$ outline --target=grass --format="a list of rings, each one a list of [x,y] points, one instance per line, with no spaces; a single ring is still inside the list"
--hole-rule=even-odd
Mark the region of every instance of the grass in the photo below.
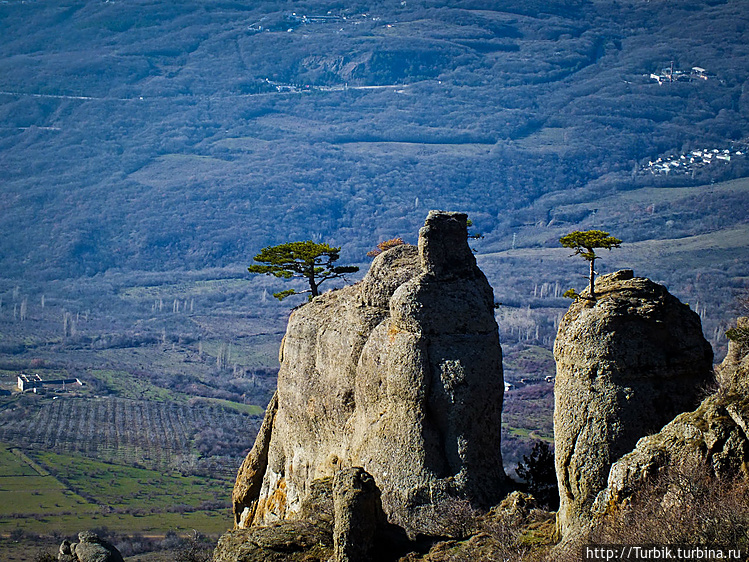
[[[147,379],[136,376],[126,371],[116,370],[92,370],[91,373],[96,379],[105,384],[109,391],[121,398],[166,402],[174,402],[183,403],[188,399],[185,395],[154,385]]]
[[[542,440],[548,443],[554,443],[554,439],[553,436],[541,434],[539,430],[533,429],[533,430],[526,428],[509,426],[505,425],[505,428],[510,435],[524,439],[537,440]]]
[[[31,464],[25,461],[25,459],[16,453],[17,450],[6,448],[0,449],[0,479],[0,488],[6,487],[6,478],[29,476],[35,476],[39,475],[39,471],[34,468]]]
[[[193,342],[186,344],[157,344],[137,347],[104,349],[96,351],[96,357],[133,371],[147,370],[193,375],[210,384],[211,380],[215,376],[216,357],[223,345],[229,345],[229,359],[228,364],[230,368],[235,364],[244,366],[278,368],[278,349],[281,336],[275,333],[261,333],[245,336],[232,342],[229,336],[224,340],[217,338],[204,339],[201,343]],[[113,390],[132,391],[133,387],[123,379],[118,384],[113,381]],[[173,400],[184,401],[184,395],[174,395]],[[144,379],[139,379],[137,384],[150,384]],[[197,353],[202,345],[202,354]]]
[[[746,242],[749,238],[749,224],[741,224],[706,234],[697,235],[680,238],[659,240],[651,240],[629,244],[632,254],[651,255],[655,252],[664,257],[687,252],[696,252],[733,250],[746,249]],[[703,261],[713,261],[717,264],[725,262],[725,256],[708,255],[704,256]]]
[[[242,404],[223,399],[211,398],[201,398],[200,401],[204,401],[208,403],[216,404],[235,411],[255,416],[263,416],[265,412],[264,408],[260,406],[249,404]]]
[[[553,516],[528,524],[517,540],[521,545],[529,547],[536,547],[555,544],[555,532],[556,530],[555,519]]]
[[[46,469],[45,469],[26,455],[23,451],[17,448],[13,448],[8,450],[35,473],[43,477],[51,475]],[[12,476],[12,473],[7,475]]]
[[[345,149],[357,153],[370,156],[382,156],[396,153],[413,157],[427,154],[431,155],[435,154],[455,156],[472,156],[488,154],[495,144],[483,143],[471,143],[409,142],[375,141],[356,141],[339,144]]]
[[[65,535],[73,535],[83,530],[105,527],[113,531],[129,534],[135,533],[162,536],[171,529],[179,533],[187,533],[194,529],[206,534],[216,534],[225,532],[232,527],[233,521],[229,512],[221,513],[214,511],[198,511],[187,513],[156,513],[134,514],[108,513],[100,511],[83,512],[79,510],[74,513],[52,514],[53,517],[38,511],[18,519],[0,519],[0,533],[5,534],[19,528],[26,532],[40,534],[55,531]]]
[[[59,515],[80,510],[88,506],[80,497],[70,492],[56,479],[52,475],[44,477],[40,476],[8,477],[0,479],[0,492],[4,497],[4,506],[0,508],[0,517],[6,517],[15,515],[38,514],[42,516]]]
[[[101,462],[74,455],[64,455],[48,452],[21,454],[0,443],[0,533],[7,533],[17,528],[33,533],[48,533],[53,530],[63,533],[74,533],[84,529],[105,526],[113,530],[162,534],[169,530],[186,531],[197,529],[205,533],[224,532],[231,524],[228,495],[232,483],[226,480],[183,476]],[[213,507],[219,497],[223,506]],[[209,509],[203,502],[213,502]],[[47,475],[38,474],[40,467]]]
[[[61,515],[90,507],[95,508],[79,495],[69,489],[54,476],[46,471],[41,471],[24,455],[4,446],[0,450],[0,531],[12,525],[13,519],[21,515],[25,521],[27,515],[34,514],[38,516]]]
[[[550,127],[545,127],[534,133],[516,141],[517,145],[525,149],[532,150],[541,153],[555,153],[563,155],[572,150],[567,139],[569,134],[574,136],[574,132],[564,128]]]
[[[532,345],[523,349],[518,353],[516,354],[518,359],[521,359],[537,361],[546,361],[553,358],[553,353],[549,350],[536,345]]]
[[[29,562],[36,561],[42,554],[50,554],[54,556],[56,561],[57,554],[61,540],[57,537],[46,536],[48,537],[37,537],[25,538],[21,540],[16,540],[9,538],[0,538],[0,550],[3,556],[3,562]]]
[[[251,365],[275,367],[279,364],[277,360],[280,337],[276,334],[259,334],[245,338],[241,342],[234,342],[229,345],[229,355],[228,364]],[[226,342],[219,340],[203,340],[203,353],[211,358],[214,362],[221,348]]]
[[[749,236],[749,225],[741,224],[709,233],[679,238],[668,238],[625,243],[612,254],[605,253],[602,257],[613,263],[644,263],[656,256],[660,258],[678,258],[687,253],[701,253],[707,251],[719,251],[746,250],[746,241]],[[525,248],[482,254],[479,261],[488,262],[509,258],[518,258],[524,261],[535,262],[540,261],[565,262],[570,259],[569,250],[562,248],[537,248]],[[725,262],[725,256],[701,254],[700,262],[720,264]],[[693,264],[693,256],[686,258]]]
[[[535,345],[531,345],[511,354],[506,354],[503,360],[504,373],[517,371],[517,374],[523,376],[539,376],[546,373],[553,374],[554,370],[554,360],[552,351],[548,349]]]
[[[171,503],[176,504],[183,504],[195,507],[202,501],[212,498],[214,492],[218,493],[226,482],[193,477],[186,477],[175,475],[166,475],[156,471],[101,462],[70,455],[64,455],[48,452],[37,452],[32,455],[42,466],[62,479],[73,489],[96,499],[100,504],[115,508],[136,506],[143,509],[160,508]]]

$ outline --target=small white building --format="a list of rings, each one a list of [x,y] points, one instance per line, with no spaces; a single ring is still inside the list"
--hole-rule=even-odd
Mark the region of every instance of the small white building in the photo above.
[[[18,374],[17,385],[20,391],[23,392],[31,391],[36,392],[41,389],[46,385],[52,387],[53,390],[59,391],[61,386],[61,388],[64,392],[67,386],[72,385],[84,386],[84,382],[77,378],[58,379],[50,380],[43,380],[38,374],[30,375],[24,373]]]
[[[41,378],[38,374],[30,375],[24,373],[18,374],[17,383],[18,388],[22,392],[26,392],[30,390],[36,391],[36,389],[43,387],[43,382]]]
[[[692,73],[694,77],[705,80],[709,79],[706,73],[706,69],[700,67],[694,66],[696,67],[692,67]]]

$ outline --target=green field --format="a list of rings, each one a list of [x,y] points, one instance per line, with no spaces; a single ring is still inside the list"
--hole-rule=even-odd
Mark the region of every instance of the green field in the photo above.
[[[547,435],[536,430],[530,430],[526,428],[522,428],[507,426],[505,428],[510,435],[524,439],[537,440],[541,440],[551,444],[555,443],[552,435]]]
[[[90,373],[104,384],[110,393],[119,397],[137,400],[145,400],[163,402],[173,402],[182,403],[186,402],[189,397],[181,393],[158,387],[154,385],[146,378],[134,376],[133,374],[126,371],[118,370],[94,370]]]
[[[166,304],[170,306],[173,298],[186,299],[200,295],[213,294],[221,290],[244,290],[247,285],[246,279],[209,279],[205,280],[186,281],[178,283],[165,283],[158,285],[128,287],[121,290],[119,294],[121,298],[137,301],[157,301],[157,299],[167,299]]]
[[[0,534],[6,534],[18,528],[28,533],[75,533],[81,530],[99,527],[130,533],[138,532],[160,535],[170,530],[185,532],[195,528],[206,534],[222,532],[231,526],[228,495],[232,484],[226,480],[179,475],[100,462],[76,456],[42,452],[26,454],[0,443]]]
[[[209,403],[219,405],[238,412],[255,416],[263,416],[265,412],[265,409],[259,406],[251,404],[242,404],[221,399],[202,399]]]

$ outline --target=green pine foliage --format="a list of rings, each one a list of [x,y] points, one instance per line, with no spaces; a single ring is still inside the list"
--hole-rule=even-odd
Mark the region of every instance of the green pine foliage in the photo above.
[[[530,455],[524,455],[522,461],[517,465],[516,474],[525,481],[527,491],[538,501],[539,505],[552,511],[558,509],[559,499],[554,460],[554,451],[547,442],[538,440],[534,445]]]
[[[272,295],[280,301],[292,295],[309,292],[311,298],[319,295],[319,286],[327,280],[343,278],[345,274],[357,272],[359,268],[355,266],[337,266],[333,264],[340,258],[340,247],[333,247],[324,243],[316,243],[310,240],[302,242],[291,242],[265,248],[255,256],[254,260],[264,265],[255,264],[248,267],[249,273],[272,275],[281,279],[302,278],[306,279],[309,285],[309,291],[298,291],[294,289],[289,289],[275,293]]]
[[[560,238],[559,242],[565,247],[575,250],[573,255],[579,255],[590,263],[589,276],[589,291],[591,299],[595,298],[595,260],[600,257],[595,251],[597,249],[610,249],[620,247],[622,240],[609,235],[609,232],[598,230],[588,230],[586,231],[574,231]],[[574,298],[574,293],[567,291],[564,296]]]

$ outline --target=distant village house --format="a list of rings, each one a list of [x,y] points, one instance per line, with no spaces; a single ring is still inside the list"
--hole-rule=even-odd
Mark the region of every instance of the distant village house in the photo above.
[[[61,379],[47,380],[43,380],[40,375],[36,374],[31,375],[29,374],[22,373],[18,375],[17,382],[18,389],[22,392],[26,392],[31,391],[36,393],[41,389],[45,387],[57,387],[54,389],[59,389],[66,390],[66,386],[74,385],[83,386],[84,384],[80,379],[76,378]]]
[[[677,82],[678,81],[690,81],[698,79],[704,80],[708,80],[709,76],[706,69],[696,66],[692,67],[690,71],[683,71],[674,68],[674,63],[672,62],[670,66],[661,70],[660,74],[652,73],[650,75],[650,79],[654,80],[660,84]]]

